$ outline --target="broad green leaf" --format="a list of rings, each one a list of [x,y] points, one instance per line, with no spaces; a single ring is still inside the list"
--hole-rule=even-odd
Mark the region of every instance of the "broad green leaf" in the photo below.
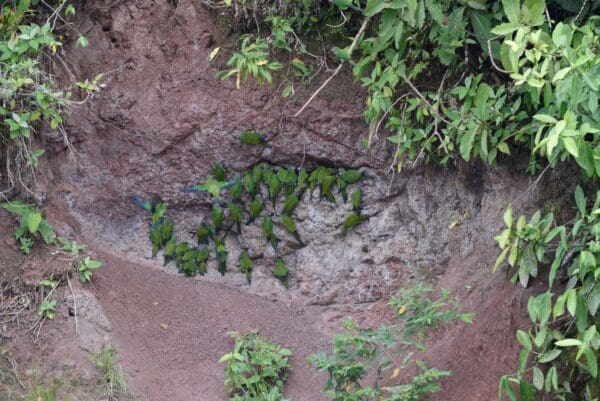
[[[576,204],[581,215],[584,216],[586,215],[586,201],[585,196],[581,187],[579,185],[576,187],[575,194],[575,198]]]
[[[554,83],[562,79],[570,72],[571,68],[572,67],[566,67],[556,72],[552,79],[552,83]]]
[[[544,13],[546,5],[544,0],[525,0],[522,9],[523,18],[526,23],[532,26],[537,26],[543,24],[544,20]]]
[[[512,228],[513,220],[513,213],[512,206],[509,206],[505,211],[503,215],[503,219],[505,224],[508,228]]]
[[[538,357],[538,362],[541,363],[547,363],[552,361],[558,357],[561,353],[561,349],[553,349],[551,350],[546,352],[542,354]]]
[[[565,340],[560,340],[555,343],[556,346],[561,347],[572,347],[574,346],[579,347],[583,345],[581,341],[576,339],[563,339]]]
[[[35,234],[38,230],[40,224],[42,220],[42,215],[38,212],[32,212],[34,213],[30,213],[27,217],[27,226],[30,233]]]
[[[579,155],[578,147],[574,139],[570,137],[562,137],[563,145],[565,148],[573,157],[577,158]]]
[[[529,334],[528,334],[521,330],[517,330],[517,338],[519,342],[523,347],[525,349],[530,352],[532,348],[532,343]]]
[[[475,134],[475,130],[471,129],[462,135],[460,139],[460,152],[461,156],[465,161],[469,161],[474,142]]]
[[[532,387],[530,383],[524,380],[520,380],[519,385],[520,393],[521,397],[521,401],[534,401],[535,399],[535,391],[533,387]]]
[[[502,3],[505,15],[508,17],[509,22],[517,24],[521,22],[521,9],[520,0],[502,0]]]
[[[558,121],[558,120],[551,116],[546,114],[537,114],[533,116],[533,118],[539,121],[552,124],[556,124]]]
[[[571,316],[575,317],[576,310],[577,306],[577,295],[576,290],[572,289],[568,291],[567,300],[567,309],[569,312]]]
[[[517,30],[521,27],[521,25],[517,23],[503,23],[494,27],[491,31],[494,35],[500,35],[502,36],[507,35]]]
[[[365,8],[363,12],[366,17],[369,17],[381,12],[382,11],[390,6],[390,4],[385,2],[385,0],[368,0]]]
[[[501,253],[496,260],[493,270],[494,273],[505,259],[507,254],[510,249],[509,247],[506,247]]]
[[[502,399],[503,392],[504,393],[508,396],[511,401],[516,401],[516,395],[509,381],[507,376],[502,376],[499,383],[498,388],[498,393],[499,399]]]
[[[544,375],[540,369],[536,366],[534,366],[533,369],[533,384],[537,390],[541,390],[544,386]]]
[[[592,316],[596,316],[596,314],[600,305],[600,284],[596,284],[593,289],[589,295],[587,300],[589,313]]]
[[[587,347],[585,351],[585,355],[588,369],[590,373],[590,375],[594,378],[596,378],[598,374],[598,365],[597,360],[594,353],[594,350],[589,347]]]

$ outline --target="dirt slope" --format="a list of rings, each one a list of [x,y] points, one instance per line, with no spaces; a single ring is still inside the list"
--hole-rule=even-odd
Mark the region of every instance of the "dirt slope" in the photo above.
[[[126,260],[106,254],[100,254],[105,265],[94,277],[95,292],[113,328],[112,337],[119,349],[124,369],[131,376],[130,383],[136,394],[144,401],[220,401],[226,399],[223,377],[223,365],[217,363],[220,357],[232,349],[233,341],[225,335],[228,331],[258,329],[266,337],[291,349],[295,355],[291,360],[293,371],[286,387],[288,397],[296,401],[316,401],[326,399],[319,393],[325,378],[316,374],[306,361],[306,355],[329,349],[328,339],[318,326],[320,309],[316,307],[305,309],[287,307],[281,303],[242,293],[230,288],[221,287],[163,272],[150,266],[136,265]],[[161,324],[169,325],[164,331]]]

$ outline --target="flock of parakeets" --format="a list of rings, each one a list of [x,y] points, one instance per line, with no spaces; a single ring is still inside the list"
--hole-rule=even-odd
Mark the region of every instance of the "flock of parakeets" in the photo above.
[[[369,218],[362,213],[362,189],[357,189],[348,196],[347,187],[361,180],[364,175],[358,170],[335,169],[321,166],[309,171],[304,168],[285,168],[260,162],[241,174],[236,174],[230,181],[223,163],[217,163],[203,183],[187,188],[186,192],[205,192],[210,194],[213,200],[210,221],[201,223],[194,233],[196,245],[185,242],[177,242],[173,229],[173,221],[165,217],[166,205],[161,199],[146,200],[136,195],[132,197],[135,204],[152,215],[150,227],[150,239],[152,243],[152,258],[156,257],[159,251],[163,250],[164,266],[174,260],[180,271],[190,276],[205,275],[212,248],[218,271],[223,275],[227,270],[227,259],[228,253],[225,243],[226,236],[234,230],[241,235],[242,224],[248,225],[259,219],[266,242],[276,250],[280,241],[274,230],[276,224],[292,235],[300,245],[304,245],[293,217],[294,210],[306,191],[310,191],[310,197],[318,187],[321,199],[336,203],[334,192],[336,187],[344,202],[350,201],[354,212],[346,217],[342,224],[342,233],[353,229]],[[265,137],[253,131],[245,131],[240,137],[241,142],[248,145],[270,146]],[[272,272],[287,288],[289,271],[282,258],[277,256]],[[253,263],[246,249],[241,251],[239,259],[239,267],[250,283],[252,275]],[[282,196],[283,202],[278,205],[278,201]],[[211,240],[215,247],[210,247]]]

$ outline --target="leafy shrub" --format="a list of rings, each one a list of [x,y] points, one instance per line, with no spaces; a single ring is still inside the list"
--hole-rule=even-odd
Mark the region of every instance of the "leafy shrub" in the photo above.
[[[34,169],[38,166],[39,159],[44,153],[44,149],[34,149],[33,135],[44,125],[53,130],[60,129],[67,144],[69,139],[62,128],[62,124],[71,104],[71,93],[58,88],[53,78],[42,66],[44,57],[53,58],[62,44],[54,32],[71,26],[65,19],[75,14],[75,8],[67,1],[57,2],[55,9],[47,3],[36,0],[17,0],[3,3],[0,7],[2,18],[0,22],[0,96],[3,100],[0,109],[0,146],[6,149],[7,161],[3,163],[1,176],[5,179],[8,188],[2,188],[0,195],[5,198],[9,195],[17,193],[14,189],[19,188],[29,196],[37,197],[35,190],[26,184],[26,172],[35,177]],[[87,39],[81,35],[77,40],[78,45],[87,47]],[[83,89],[88,94],[96,89],[87,86]]]
[[[14,232],[15,238],[21,243],[21,249],[24,254],[28,254],[35,244],[35,240],[41,237],[45,244],[51,246],[59,252],[63,252],[69,256],[72,264],[77,267],[81,282],[90,282],[92,275],[92,271],[100,267],[102,262],[94,260],[89,256],[82,256],[80,253],[88,247],[84,244],[79,244],[66,238],[57,236],[52,226],[37,208],[19,201],[13,201],[0,204],[3,208],[11,213],[16,214],[19,218],[19,228]]]
[[[229,335],[236,340],[233,351],[224,355],[218,362],[226,363],[225,372],[225,384],[228,389],[230,401],[285,401],[283,397],[283,387],[290,370],[288,359],[292,354],[290,350],[273,343],[262,337],[256,332],[243,333],[233,332]]]
[[[364,329],[351,320],[344,321],[345,331],[334,336],[332,355],[322,353],[310,356],[309,360],[320,371],[328,371],[329,379],[324,389],[326,395],[336,401],[364,401],[368,400],[395,401],[415,401],[424,399],[429,394],[440,390],[438,379],[452,372],[429,367],[421,360],[415,357],[415,352],[425,352],[426,348],[422,342],[427,332],[443,323],[448,323],[459,320],[469,323],[473,322],[473,315],[459,312],[460,305],[456,299],[450,301],[448,292],[443,290],[440,298],[433,300],[427,296],[434,290],[420,283],[414,289],[402,289],[401,297],[394,297],[391,302],[401,323],[391,326],[382,326],[377,329]],[[401,371],[417,368],[418,373],[407,381],[399,384],[387,384],[398,382]],[[381,381],[386,378],[386,385],[382,386]]]
[[[508,255],[508,265],[516,270],[522,285],[526,286],[529,276],[536,277],[539,265],[549,266],[548,287],[552,288],[560,279],[559,293],[549,291],[529,299],[528,310],[532,325],[528,332],[518,330],[517,338],[522,347],[519,357],[518,371],[515,375],[502,377],[499,387],[500,394],[505,394],[512,400],[517,399],[511,383],[517,383],[522,400],[533,400],[537,391],[548,393],[558,400],[596,400],[600,395],[597,360],[600,355],[599,310],[600,302],[600,191],[592,204],[586,197],[581,187],[577,187],[575,194],[577,213],[573,220],[559,225],[551,213],[541,219],[538,211],[527,224],[524,216],[520,216],[515,228],[512,223],[512,210],[508,210],[505,215],[506,229],[497,239],[503,251],[498,260],[497,267]]]
[[[221,74],[220,78],[225,80],[233,76],[236,76],[236,86],[239,90],[241,84],[241,80],[251,76],[260,83],[272,83],[272,77],[271,72],[282,68],[281,64],[277,62],[270,62],[268,59],[268,45],[264,39],[258,38],[251,42],[252,38],[246,35],[242,40],[241,48],[239,52],[234,52],[226,64],[231,69]]]

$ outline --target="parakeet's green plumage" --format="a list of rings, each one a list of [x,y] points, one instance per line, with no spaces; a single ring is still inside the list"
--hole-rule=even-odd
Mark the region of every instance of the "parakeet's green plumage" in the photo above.
[[[164,262],[164,266],[168,265],[168,263],[174,259],[176,255],[176,249],[177,245],[176,240],[173,238],[165,244],[163,254]]]
[[[342,233],[346,234],[348,230],[352,230],[357,227],[360,223],[366,220],[368,220],[369,216],[360,214],[352,213],[354,214],[349,215],[344,221],[342,225]]]
[[[349,184],[353,184],[359,181],[362,177],[362,173],[358,170],[346,170],[342,169],[339,173],[343,180]]]
[[[244,249],[240,254],[239,261],[239,265],[241,270],[245,275],[248,283],[252,282],[251,281],[251,277],[253,265],[253,263],[249,256],[248,252]]]
[[[269,197],[274,207],[278,196],[281,190],[281,183],[277,175],[274,174],[269,181],[268,188]]]
[[[197,239],[198,245],[204,244],[208,244],[209,239],[214,235],[214,233],[213,228],[209,225],[205,223],[203,223],[195,230],[195,235]]]
[[[269,182],[274,173],[272,168],[267,164],[265,163],[262,167],[262,182],[266,185],[268,185]]]
[[[288,288],[288,279],[289,271],[282,258],[277,258],[275,263],[275,267],[273,271],[273,275],[281,281],[284,286],[284,287]]]
[[[319,176],[320,172],[325,168],[323,167],[319,167],[314,170],[311,173],[308,178],[308,180],[311,196],[314,191],[318,182],[319,182]]]
[[[301,168],[299,172],[298,173],[297,183],[298,193],[302,194],[304,190],[308,187],[308,181],[309,175],[305,168]]]
[[[163,245],[172,238],[174,229],[174,224],[172,220],[165,220],[161,227],[161,231],[162,243]]]
[[[320,189],[321,191],[321,197],[327,198],[326,199],[331,202],[335,203],[335,198],[332,191],[333,189],[333,185],[335,181],[335,177],[331,175],[324,177],[323,178]]]
[[[252,176],[256,186],[258,187],[260,184],[262,177],[263,169],[261,165],[257,164],[253,167],[252,172]]]
[[[351,195],[351,204],[355,214],[360,214],[360,213],[362,206],[362,190],[360,189],[356,189]]]
[[[186,242],[182,242],[178,244],[177,245],[175,249],[175,257],[176,267],[181,270],[181,268],[183,261],[184,255],[188,252],[189,248],[189,244]]]
[[[231,196],[232,200],[236,201],[237,202],[241,202],[242,200],[242,194],[243,186],[242,184],[240,174],[236,175],[229,188],[229,192]]]
[[[216,249],[216,253],[217,269],[222,276],[224,276],[227,269],[227,260],[228,252],[223,238],[215,239]]]
[[[278,167],[277,170],[277,178],[279,179],[280,183],[285,183],[286,181],[287,174],[285,169]]]
[[[347,202],[348,198],[347,188],[348,184],[342,177],[338,175],[336,181],[337,181],[338,193],[340,193],[344,202]]]
[[[249,209],[249,218],[246,224],[247,225],[251,224],[260,214],[260,213],[263,209],[264,205],[262,200],[258,197],[251,202]]]
[[[289,215],[291,215],[295,209],[299,201],[298,194],[294,192],[287,196],[285,200],[284,199],[283,208],[284,212],[288,214]]]
[[[152,258],[155,258],[159,250],[163,247],[162,234],[162,226],[160,226],[150,230],[150,237],[152,245]]]
[[[205,247],[203,247],[198,250],[197,254],[198,272],[201,275],[205,275],[207,270],[207,262],[209,258],[209,250]]]
[[[256,183],[251,173],[247,171],[243,174],[242,179],[243,186],[245,191],[252,197],[256,194],[257,190],[256,185]]]
[[[206,192],[210,193],[212,197],[216,200],[221,200],[221,190],[229,184],[229,183],[225,181],[215,180],[214,176],[208,175],[203,184],[198,184],[186,189],[185,192]]]
[[[288,215],[284,213],[279,216],[280,221],[281,225],[284,229],[284,230],[293,235],[298,242],[303,245],[303,242],[298,232],[297,227],[293,219]]]
[[[217,162],[213,167],[213,174],[217,181],[227,181],[226,174],[226,170],[224,166],[221,162]]]
[[[218,233],[222,227],[225,217],[225,215],[221,207],[217,206],[218,205],[213,205],[211,212],[211,217],[215,233]]]
[[[264,213],[263,218],[262,227],[264,235],[271,244],[274,249],[276,249],[280,240],[277,237],[274,232],[274,225],[272,219],[268,213]]]
[[[241,234],[241,223],[243,219],[243,211],[240,205],[232,202],[228,202],[227,207],[229,212],[229,216],[233,222],[234,223],[235,223],[239,234],[240,232]]]
[[[189,249],[183,256],[179,267],[180,271],[191,277],[197,275],[197,264],[196,260],[197,250],[195,249]]]
[[[260,134],[255,131],[251,130],[247,130],[242,133],[239,138],[241,142],[247,145],[254,145],[269,146],[266,136]]]

